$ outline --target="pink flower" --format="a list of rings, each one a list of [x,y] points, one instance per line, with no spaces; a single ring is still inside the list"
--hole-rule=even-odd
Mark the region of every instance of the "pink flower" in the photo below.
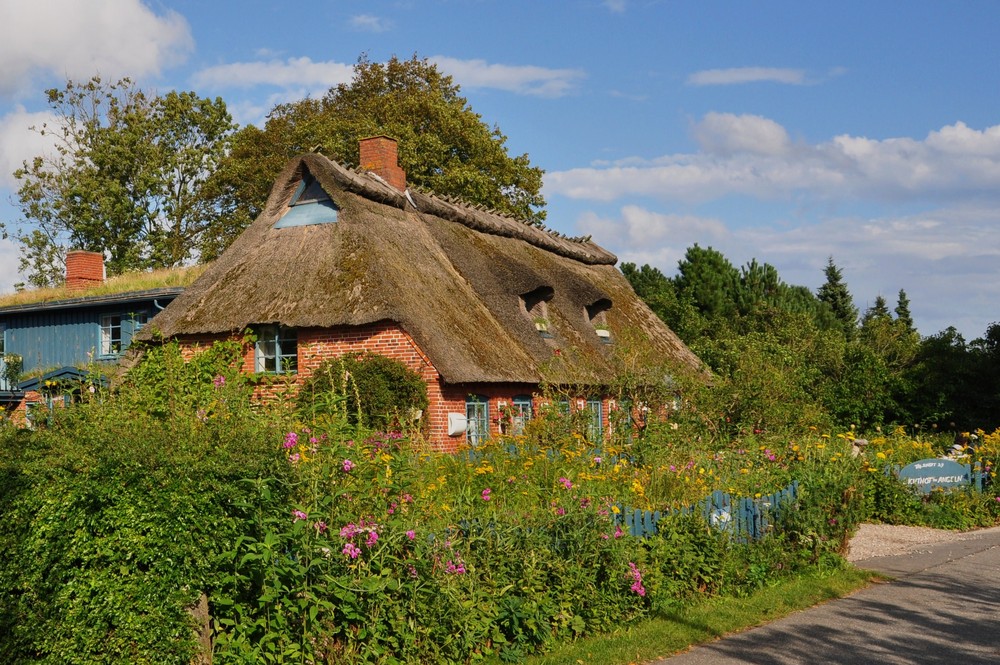
[[[482,490],[481,496],[483,501],[487,502],[491,500],[491,489],[489,488],[485,488],[487,489]]]
[[[593,459],[594,465],[599,465],[603,462],[602,457],[596,455]]]
[[[446,572],[450,574],[464,574],[466,570],[463,562],[459,561],[455,563],[449,559],[446,566]]]
[[[300,510],[295,510],[292,512],[294,519],[293,521],[305,520],[309,517],[306,513]]]
[[[413,530],[408,530],[405,535],[411,541],[415,539],[415,531]]]
[[[343,538],[350,539],[359,533],[360,529],[352,522],[341,528],[340,535]]]
[[[283,445],[284,449],[290,449],[297,445],[298,441],[298,434],[295,432],[287,432]]]
[[[345,544],[342,553],[349,557],[351,559],[355,559],[359,556],[361,552],[360,548],[349,542]]]
[[[298,453],[293,453],[288,458],[291,463],[297,463],[300,459],[300,454]]]
[[[225,377],[221,375],[217,375],[213,380],[213,384],[215,388],[222,388],[226,382]]]
[[[560,506],[556,508],[555,513],[560,516],[565,515],[566,513],[565,508],[564,508]]]
[[[371,530],[368,535],[366,542],[366,546],[370,547],[374,546],[378,540],[378,535],[375,530]]]
[[[411,494],[406,493],[402,495],[402,499],[404,503],[412,503],[414,500]]]
[[[328,529],[328,525],[323,521],[316,521],[313,526],[320,533],[325,533]]]
[[[354,463],[349,459],[344,459],[342,465],[343,470],[345,473],[350,471],[355,467],[355,463]]]
[[[568,478],[564,477],[559,477],[558,482],[562,484],[565,488],[566,489],[571,489],[573,485],[571,481]]]
[[[677,470],[675,465],[671,465],[670,464],[669,469],[672,472],[676,472],[676,470]]]
[[[618,539],[624,535],[620,525],[616,525],[616,528],[614,534],[614,538]]]
[[[629,561],[630,572],[626,577],[634,580],[629,589],[641,597],[646,595],[646,591],[642,584],[642,578],[641,571],[635,563]]]

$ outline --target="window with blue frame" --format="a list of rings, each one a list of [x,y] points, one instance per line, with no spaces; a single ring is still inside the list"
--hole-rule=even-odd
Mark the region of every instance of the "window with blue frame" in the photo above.
[[[122,316],[119,314],[105,314],[100,317],[100,355],[104,357],[115,356],[119,355],[122,350]]]
[[[614,429],[624,442],[630,443],[633,441],[634,429],[633,414],[634,404],[632,400],[627,398],[619,400],[617,409],[611,422]]]
[[[331,223],[337,222],[338,208],[317,180],[310,174],[306,173],[293,196],[285,213],[274,225],[275,229]]]
[[[470,395],[466,401],[466,418],[467,422],[466,439],[469,444],[474,447],[486,442],[489,437],[489,411],[488,398],[480,395]]]
[[[255,371],[261,373],[285,374],[297,372],[297,331],[293,328],[276,325],[264,325],[256,328],[257,340],[255,346]]]
[[[592,442],[600,442],[603,438],[603,423],[602,400],[598,398],[591,398],[586,401],[586,410],[587,414],[585,435],[587,439]]]
[[[532,397],[529,395],[518,395],[513,398],[512,402],[511,425],[511,434],[515,436],[522,435],[527,423],[532,417]]]
[[[114,357],[119,355],[126,349],[137,332],[146,324],[146,312],[131,312],[129,313],[112,313],[101,315],[100,320],[100,346],[99,353],[101,357]]]

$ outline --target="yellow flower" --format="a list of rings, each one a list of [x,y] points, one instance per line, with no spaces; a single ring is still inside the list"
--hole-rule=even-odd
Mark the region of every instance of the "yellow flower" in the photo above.
[[[879,459],[884,460],[886,459],[886,453],[880,451],[876,453],[876,457]]]
[[[617,505],[612,505],[611,507],[611,511],[615,514],[620,514],[621,511]]]

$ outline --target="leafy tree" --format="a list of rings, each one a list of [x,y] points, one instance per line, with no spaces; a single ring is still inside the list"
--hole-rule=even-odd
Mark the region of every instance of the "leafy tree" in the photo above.
[[[193,257],[206,233],[223,218],[211,177],[226,151],[235,127],[222,99],[202,99],[191,92],[170,92],[162,96],[140,90],[127,78],[109,84],[96,77],[83,84],[69,80],[64,88],[47,90],[48,102],[57,119],[34,130],[55,140],[54,152],[25,162],[14,174],[19,181],[18,204],[31,229],[16,235],[22,247],[20,267],[34,286],[57,283],[63,273],[61,264],[66,249],[72,247],[108,253],[108,273],[177,265]]]
[[[825,270],[826,281],[819,289],[817,295],[819,300],[828,304],[845,336],[849,340],[853,338],[857,327],[858,311],[854,305],[853,300],[847,286],[844,282],[842,272],[835,264],[831,255]]]
[[[263,130],[248,125],[238,133],[223,175],[233,191],[235,207],[245,211],[244,224],[257,215],[262,207],[275,174],[290,157],[319,148],[328,156],[351,166],[359,166],[359,138],[385,134],[399,140],[399,163],[406,172],[409,183],[443,195],[452,195],[539,224],[544,218],[544,200],[540,193],[543,170],[531,165],[527,155],[509,156],[505,137],[497,126],[490,127],[470,106],[451,77],[441,73],[433,63],[415,56],[405,61],[393,56],[386,64],[372,62],[362,55],[355,66],[352,81],[332,87],[323,97],[278,105],[271,112]]]

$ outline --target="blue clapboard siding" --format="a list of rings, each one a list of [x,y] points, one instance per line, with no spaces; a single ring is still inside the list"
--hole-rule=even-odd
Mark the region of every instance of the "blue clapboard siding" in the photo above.
[[[0,308],[0,327],[5,327],[5,353],[20,355],[23,360],[23,372],[28,373],[63,367],[84,366],[91,362],[115,361],[116,355],[101,356],[101,317],[105,315],[117,315],[121,317],[121,349],[126,348],[143,321],[148,321],[164,306],[182,291],[178,287],[126,294],[44,303],[35,306],[30,305]]]

